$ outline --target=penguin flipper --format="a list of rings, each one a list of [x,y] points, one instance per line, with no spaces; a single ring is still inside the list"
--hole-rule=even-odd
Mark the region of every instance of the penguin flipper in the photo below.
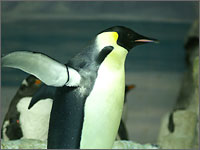
[[[58,62],[51,58],[46,55],[40,53],[24,51],[16,51],[18,52],[13,52],[3,57],[2,58],[2,67],[7,67],[16,68],[24,71],[35,76],[40,79],[40,80],[46,84],[51,86],[60,87],[64,85],[71,86],[78,86],[80,82],[80,75],[77,71],[72,68]]]
[[[36,92],[33,96],[30,103],[28,107],[28,109],[30,109],[34,106],[33,105],[37,103],[38,101],[43,100],[47,98],[49,98],[53,100],[54,99],[54,95],[56,90],[56,87],[46,86],[48,85],[43,84]]]

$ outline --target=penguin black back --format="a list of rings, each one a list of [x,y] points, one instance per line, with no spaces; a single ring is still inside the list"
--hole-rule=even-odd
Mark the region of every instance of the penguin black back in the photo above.
[[[92,89],[97,75],[97,71],[100,65],[103,60],[109,53],[113,48],[109,46],[104,48],[103,52],[99,55],[98,50],[90,50],[96,47],[89,47],[85,50],[81,52],[70,60],[67,65],[77,70],[81,74],[82,78],[80,85],[77,87],[58,87],[56,91],[55,97],[52,108],[50,122],[50,127],[52,126],[53,128],[49,128],[48,141],[48,147],[53,148],[80,148],[81,132],[83,124],[84,113],[84,109],[85,101]],[[64,138],[66,140],[61,140]],[[59,129],[62,128],[62,130]]]

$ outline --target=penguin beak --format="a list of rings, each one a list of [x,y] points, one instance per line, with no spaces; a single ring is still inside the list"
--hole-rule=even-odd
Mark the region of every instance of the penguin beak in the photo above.
[[[124,39],[125,39],[127,40],[123,40],[122,37],[120,42],[119,40],[119,45],[121,41],[121,45],[125,47],[128,51],[132,49],[133,47],[144,44],[149,43],[159,43],[159,41],[157,39],[146,37],[137,33],[133,31],[129,31],[124,35]]]
[[[134,41],[134,42],[137,46],[139,44],[152,43],[159,43],[159,41],[157,39],[146,37],[142,35],[137,34],[137,36],[135,37],[137,37]]]
[[[155,39],[139,39],[134,41],[136,43],[159,43],[159,41]]]
[[[40,85],[41,83],[42,82],[38,79],[35,80],[35,85]]]
[[[134,86],[136,85],[127,85],[126,88],[126,92],[128,92],[136,87]]]
[[[136,87],[134,86],[136,85],[129,85],[128,88],[128,90],[130,90]]]
[[[160,42],[156,39],[150,38],[140,35],[136,33],[135,32],[135,37],[137,38],[132,39],[133,46],[132,44],[133,47],[144,44],[149,43],[158,43]]]

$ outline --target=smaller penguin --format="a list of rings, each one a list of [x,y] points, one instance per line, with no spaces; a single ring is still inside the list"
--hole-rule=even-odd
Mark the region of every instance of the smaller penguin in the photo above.
[[[129,140],[127,129],[126,125],[127,111],[127,93],[133,89],[134,87],[135,89],[135,85],[126,85],[125,88],[125,93],[124,106],[123,110],[122,117],[119,128],[118,133],[117,139],[120,140]]]
[[[41,81],[34,76],[32,74],[25,79],[24,79],[17,92],[11,101],[8,111],[4,119],[1,130],[2,139],[7,140],[14,140],[18,139],[23,138],[46,140],[47,138],[48,128],[47,126],[49,122],[49,118],[52,105],[52,101],[51,99],[47,99],[40,104],[41,105],[35,105],[32,110],[28,110],[28,106],[30,102],[32,97],[41,86],[43,85]]]

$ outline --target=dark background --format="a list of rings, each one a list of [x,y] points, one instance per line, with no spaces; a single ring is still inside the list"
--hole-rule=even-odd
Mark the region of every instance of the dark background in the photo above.
[[[127,96],[128,101],[127,110],[127,125],[130,139],[142,143],[156,143],[158,133],[161,119],[165,113],[171,110],[175,102],[179,92],[184,71],[185,71],[185,56],[184,43],[191,25],[195,19],[198,19],[199,9],[199,2],[133,2],[86,2],[45,2],[1,2],[1,31],[2,35],[1,48],[1,56],[13,51],[22,50],[28,50],[42,52],[64,63],[71,57],[81,50],[98,32],[112,26],[121,25],[128,27],[141,34],[151,37],[156,38],[160,40],[160,44],[151,44],[139,46],[133,49],[127,57],[126,64],[126,84],[135,84],[136,88],[131,91]],[[9,103],[22,81],[28,74],[15,69],[3,68],[1,71],[1,122],[7,110]]]

